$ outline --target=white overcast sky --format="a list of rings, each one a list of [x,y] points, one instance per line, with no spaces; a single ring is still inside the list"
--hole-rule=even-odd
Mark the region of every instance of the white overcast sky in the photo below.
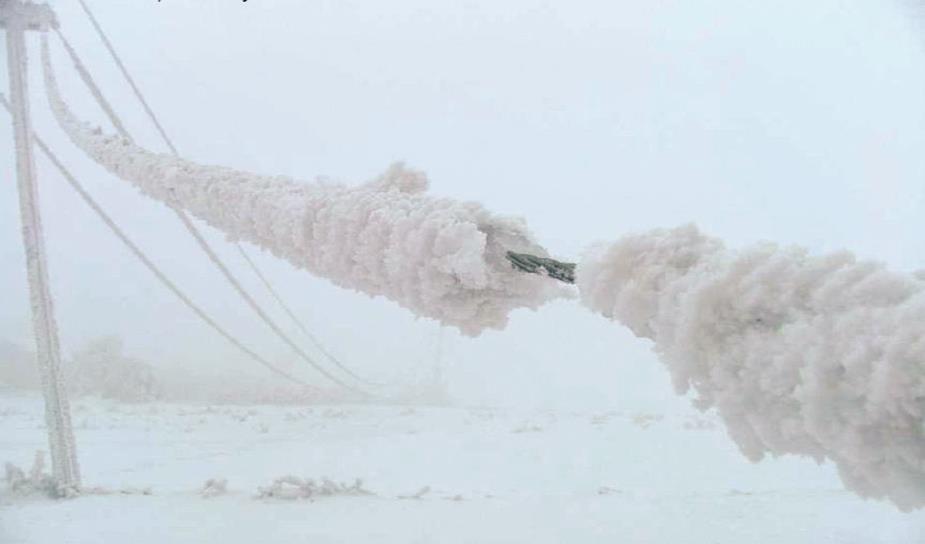
[[[355,182],[365,181],[399,159],[427,172],[436,194],[483,202],[491,210],[523,216],[553,254],[575,259],[588,244],[632,231],[692,222],[736,247],[761,240],[804,245],[815,251],[846,249],[906,271],[925,267],[925,29],[903,3],[883,0],[603,1],[544,2],[407,0],[387,2],[278,0],[89,0],[183,155],[197,161],[308,179],[320,174]],[[156,364],[174,364],[209,372],[259,374],[177,302],[120,246],[40,157],[40,180],[53,286],[66,354],[94,336],[120,334],[131,353]],[[535,312],[515,312],[508,330],[469,340],[446,330],[442,344],[453,392],[467,402],[609,405],[626,401],[669,402],[670,384],[645,342],[564,300]],[[383,379],[429,367],[440,329],[388,302],[345,291],[263,255],[259,260],[309,325],[345,360]],[[32,106],[38,128],[126,229],[206,307],[264,352],[286,361],[290,354],[265,333],[200,254],[171,214],[78,154],[51,121],[33,61]],[[32,345],[9,130],[0,130],[0,237],[0,339]],[[53,1],[66,33],[140,141],[151,149],[164,149],[74,1]],[[73,108],[84,118],[104,121],[57,47],[57,67]],[[211,236],[249,285],[271,304],[219,233]]]

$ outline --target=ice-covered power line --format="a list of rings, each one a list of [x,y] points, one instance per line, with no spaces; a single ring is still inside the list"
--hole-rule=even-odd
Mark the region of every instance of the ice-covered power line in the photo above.
[[[243,288],[224,263],[208,245],[204,238],[195,226],[185,215],[183,211],[173,207],[183,224],[211,260],[245,301],[272,330],[288,345],[292,346],[300,357],[306,360],[321,373],[340,384],[340,380],[332,376],[310,359],[301,348],[297,347],[266,314]],[[109,38],[86,3],[81,0],[82,7],[135,96],[156,128],[161,137],[174,156],[178,156],[178,151],[145,98],[116,51]],[[235,242],[235,246],[246,262],[291,319],[318,349],[332,364],[351,377],[363,383],[372,384],[347,367],[330,353],[323,345],[301,322],[278,295],[276,290],[239,243]],[[129,134],[124,125],[99,88],[73,48],[64,37],[60,30],[56,28],[57,33],[73,62],[80,76],[119,134],[130,141],[134,141]]]
[[[109,120],[118,133],[127,139],[132,140],[124,124],[98,86],[87,68],[80,58],[75,50],[70,43],[65,37],[59,28],[55,28],[54,30],[64,48],[68,54],[79,76]],[[43,44],[45,39],[43,34]]]
[[[227,267],[218,257],[199,231],[183,211],[172,205],[171,207],[208,257],[219,270],[223,276],[244,301],[273,332],[285,343],[305,362],[327,379],[336,384],[347,389],[362,393],[363,391],[339,378],[320,365],[286,334],[282,330],[257,303],[236,279]]]
[[[234,290],[251,310],[270,328],[273,333],[292,349],[299,357],[327,379],[340,386],[349,389],[356,389],[356,387],[339,378],[320,365],[286,334],[246,290],[211,246],[201,232],[183,211],[172,202],[166,203],[177,216],[181,223],[197,244]],[[129,134],[124,124],[107,100],[83,62],[58,29],[57,33],[69,55],[78,73],[90,92],[121,136],[130,142],[134,141]],[[41,42],[43,60],[47,66],[50,62],[47,37],[43,35]]]
[[[46,86],[52,111],[65,132],[78,147],[117,176],[129,181],[153,199],[176,204],[235,239],[246,240],[341,286],[388,298],[422,316],[431,317],[473,335],[487,328],[503,328],[512,309],[538,306],[562,293],[559,287],[542,276],[521,274],[507,262],[507,251],[545,256],[545,251],[533,241],[521,220],[492,214],[476,203],[435,198],[426,194],[428,182],[423,174],[396,164],[368,184],[352,187],[323,180],[308,184],[283,177],[261,176],[217,166],[204,166],[176,157],[150,152],[119,136],[108,135],[77,120],[58,93],[53,77],[49,77]],[[46,62],[46,73],[51,76],[51,66]]]
[[[913,276],[891,272],[875,262],[860,262],[847,252],[812,257],[804,249],[763,244],[736,253],[692,226],[629,236],[591,252],[578,266],[577,281],[583,302],[590,308],[629,327],[638,336],[652,339],[680,394],[693,388],[699,408],[715,408],[743,453],[755,461],[766,455],[798,454],[834,461],[846,485],[863,496],[886,497],[905,510],[925,505],[925,282]]]
[[[277,367],[246,346],[238,339],[222,327],[175,284],[121,229],[93,198],[50,149],[38,136],[33,133],[33,137],[37,146],[80,197],[116,236],[157,279],[204,322],[230,343],[250,358],[256,361],[278,375],[292,382],[302,386],[311,387],[308,383]],[[0,93],[0,102],[8,112],[10,107],[4,96]]]
[[[161,137],[172,153],[177,154],[177,150],[137,85],[120,57],[92,11],[85,0],[78,0],[81,6],[101,40],[113,59],[123,76],[131,88],[134,94],[141,104],[147,115],[154,125]]]

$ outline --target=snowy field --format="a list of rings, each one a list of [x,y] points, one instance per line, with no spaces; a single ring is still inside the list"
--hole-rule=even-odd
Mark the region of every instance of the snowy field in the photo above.
[[[429,407],[356,405],[268,406],[128,404],[82,398],[74,403],[74,413],[85,485],[113,492],[63,501],[0,494],[0,543],[198,542],[233,543],[276,542],[506,542],[809,543],[903,544],[925,541],[925,518],[921,512],[903,514],[886,502],[865,501],[844,490],[831,466],[791,457],[749,463],[738,452],[717,421],[694,411],[679,413],[517,411],[485,407]],[[7,391],[0,398],[0,459],[28,468],[37,449],[46,447],[41,398]],[[358,477],[369,494],[318,496],[308,501],[258,497],[260,489],[287,475],[353,484]],[[210,478],[227,478],[227,493],[203,497],[203,483]]]

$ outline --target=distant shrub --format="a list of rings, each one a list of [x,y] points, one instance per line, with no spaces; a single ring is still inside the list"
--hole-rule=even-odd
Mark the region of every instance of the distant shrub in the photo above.
[[[65,371],[69,392],[77,396],[86,395],[93,395],[121,401],[140,402],[158,400],[164,396],[162,388],[151,366],[138,360],[125,356],[121,339],[113,335],[92,341],[76,353],[66,367]]]

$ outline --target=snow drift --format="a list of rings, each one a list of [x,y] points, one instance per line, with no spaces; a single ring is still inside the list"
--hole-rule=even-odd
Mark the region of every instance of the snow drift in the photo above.
[[[518,307],[537,307],[562,292],[551,282],[541,277],[516,273],[504,257],[507,250],[546,256],[546,252],[535,243],[521,220],[492,214],[476,203],[427,196],[428,181],[424,174],[396,164],[368,184],[352,187],[324,180],[306,183],[280,176],[270,177],[241,172],[220,166],[206,166],[169,155],[150,152],[121,137],[107,134],[76,119],[60,96],[46,47],[42,47],[47,95],[57,121],[76,146],[118,177],[130,182],[148,196],[187,211],[236,240],[247,241],[340,286],[391,299],[420,316],[431,317],[473,336],[488,328],[504,328],[509,312]]]
[[[765,455],[800,454],[834,461],[846,486],[863,496],[887,497],[904,510],[925,505],[925,281],[889,271],[876,263],[858,261],[848,252],[813,257],[802,249],[763,244],[736,253],[690,226],[633,235],[591,251],[578,266],[577,280],[584,305],[629,327],[636,335],[654,340],[654,349],[667,366],[679,394],[694,388],[701,409],[715,407],[742,452],[755,462]]]

